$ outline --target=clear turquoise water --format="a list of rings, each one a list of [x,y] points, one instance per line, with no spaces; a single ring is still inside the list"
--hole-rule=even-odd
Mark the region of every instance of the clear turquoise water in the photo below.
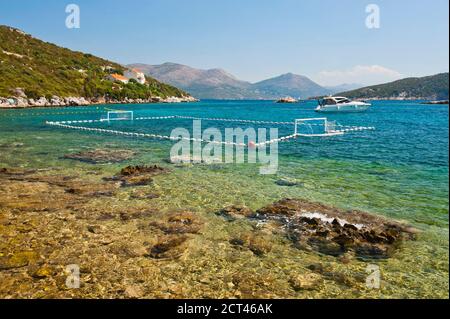
[[[374,126],[377,130],[347,134],[343,136],[327,138],[304,138],[281,144],[279,148],[280,157],[279,176],[295,178],[315,184],[320,199],[337,203],[341,206],[360,208],[425,224],[434,224],[444,227],[448,225],[448,105],[423,105],[416,102],[376,101],[368,112],[357,114],[327,114],[328,119],[344,125]],[[164,141],[135,139],[79,132],[45,126],[44,120],[95,119],[105,114],[103,107],[96,108],[82,108],[33,109],[23,110],[0,110],[0,143],[5,144],[17,142],[24,143],[25,147],[6,152],[3,148],[0,160],[3,165],[48,165],[65,165],[68,161],[61,161],[59,157],[70,150],[102,145],[107,143],[147,150],[143,156],[158,161],[167,158],[171,143]],[[195,104],[132,105],[108,106],[117,109],[135,110],[135,116],[161,116],[174,114],[204,117],[216,117],[279,121],[291,121],[296,118],[318,117],[314,111],[315,101],[292,105],[275,104],[270,101],[203,101]],[[191,122],[184,120],[139,121],[114,124],[114,128],[130,131],[141,131],[168,135],[173,127],[190,127]],[[222,129],[229,123],[202,121],[203,128],[212,126]],[[289,134],[292,130],[292,126],[278,126],[280,135]],[[223,169],[228,170],[243,169],[233,165]],[[27,153],[18,158],[14,155],[22,152]]]
[[[327,114],[328,119],[335,120],[343,125],[374,126],[376,130],[326,138],[302,138],[279,145],[279,167],[277,175],[260,175],[257,165],[245,164],[201,165],[177,168],[172,166],[173,173],[155,179],[155,188],[165,196],[151,202],[161,209],[183,208],[201,212],[208,216],[222,207],[232,204],[245,204],[255,209],[285,197],[300,197],[344,208],[359,209],[409,222],[422,231],[418,241],[407,243],[401,252],[383,265],[387,287],[381,294],[370,292],[357,296],[382,297],[448,297],[448,191],[448,145],[449,130],[447,105],[423,105],[418,102],[392,101],[375,101],[368,112],[357,114]],[[163,104],[15,110],[0,110],[0,167],[56,168],[71,171],[88,171],[95,168],[110,176],[126,164],[158,163],[169,166],[166,162],[173,142],[95,134],[46,126],[44,120],[97,119],[105,115],[106,108],[133,110],[136,116],[151,116],[180,115],[248,119],[274,121],[291,121],[296,118],[318,117],[314,110],[315,102],[286,105],[265,101],[204,101],[191,104]],[[62,159],[62,155],[88,149],[105,147],[134,149],[138,154],[132,160],[118,164],[96,165]],[[112,125],[117,129],[163,134],[169,134],[173,127],[189,127],[192,123],[185,120],[151,121],[119,122]],[[211,217],[210,231],[205,233],[202,247],[213,247],[215,242],[236,230]],[[291,266],[298,256],[298,252],[283,249],[283,255],[274,257],[279,265]],[[285,187],[274,184],[279,178],[290,178],[303,182],[299,187]],[[337,287],[331,287],[311,297],[325,297],[336,296]],[[203,127],[213,126],[223,129],[227,123],[204,121]],[[279,127],[281,135],[292,133],[292,126]],[[246,259],[242,263],[261,265],[261,260]],[[353,292],[337,296],[356,297]],[[205,252],[204,256],[214,260],[215,256]],[[363,263],[354,265],[364,270]]]

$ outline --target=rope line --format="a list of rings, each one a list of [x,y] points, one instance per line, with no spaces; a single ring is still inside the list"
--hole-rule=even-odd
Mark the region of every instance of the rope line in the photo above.
[[[82,111],[64,112],[60,112],[48,113],[44,112],[34,113],[28,113],[8,114],[1,114],[1,117],[8,117],[27,116],[41,116],[45,115],[46,116],[61,115],[65,115],[84,114],[90,114],[101,113],[104,111],[100,110],[96,110],[98,111]],[[14,112],[9,112],[12,113]]]
[[[81,126],[75,126],[59,122],[47,121],[46,124],[48,125],[55,126],[72,129],[94,132],[107,133],[126,136],[140,137],[149,138],[163,139],[175,141],[183,140],[209,143],[227,145],[242,146],[244,147],[248,145],[244,143],[216,141],[207,140],[195,138],[177,137],[173,137],[164,135],[145,133],[129,132],[114,130],[96,128],[92,128]],[[78,121],[78,123],[87,123],[84,121]],[[98,122],[102,120],[93,120]]]
[[[250,123],[257,124],[265,124],[286,125],[295,125],[295,122],[280,122],[272,121],[252,120],[235,119],[223,118],[205,118],[186,116],[181,116],[177,115],[174,117],[184,119],[212,121],[234,122]]]
[[[249,145],[245,143],[214,141],[197,138],[175,137],[164,135],[146,133],[130,132],[115,130],[91,127],[72,125],[73,124],[92,123],[109,122],[109,119],[97,119],[95,120],[78,120],[56,121],[45,121],[47,125],[65,128],[92,132],[105,133],[125,136],[162,139],[176,141],[183,140],[224,145],[230,145],[244,147],[248,147]],[[325,127],[325,133],[315,134],[301,134],[297,133],[257,143],[252,143],[252,146],[259,147],[275,143],[282,142],[302,136],[328,136],[341,135],[347,132],[351,132],[367,130],[374,130],[374,127],[356,126],[346,126],[337,124],[333,124],[333,127],[339,127],[342,129],[329,129]],[[296,122],[288,122],[266,121],[217,118],[204,118],[188,116],[170,115],[172,116],[146,117],[137,117],[133,120],[151,120],[172,119],[176,118],[180,119],[201,120],[248,123],[259,124],[288,125],[296,125],[296,124]],[[325,126],[319,124],[305,124],[304,125],[313,126]],[[300,126],[302,123],[297,123]]]

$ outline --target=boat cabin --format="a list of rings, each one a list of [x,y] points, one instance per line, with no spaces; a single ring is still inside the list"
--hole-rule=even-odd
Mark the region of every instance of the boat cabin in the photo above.
[[[327,97],[320,100],[319,101],[319,105],[323,106],[326,105],[333,105],[347,103],[351,102],[348,98],[342,97]]]

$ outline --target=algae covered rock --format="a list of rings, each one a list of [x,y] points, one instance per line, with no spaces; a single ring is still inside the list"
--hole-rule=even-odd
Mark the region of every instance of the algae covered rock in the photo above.
[[[54,276],[56,274],[56,270],[52,267],[48,265],[44,265],[34,270],[36,271],[32,271],[31,276],[34,278],[38,279],[42,279]]]
[[[323,279],[321,275],[313,273],[306,273],[302,274],[294,274],[290,276],[289,281],[289,282],[293,289],[297,291],[304,290],[309,290],[318,289],[323,282]]]
[[[76,160],[93,164],[110,163],[114,163],[121,162],[132,158],[136,153],[130,150],[118,149],[97,149],[95,150],[83,151],[78,153],[68,154],[64,155],[64,158]]]
[[[164,236],[160,237],[155,245],[151,247],[148,253],[150,257],[157,259],[175,259],[180,257],[186,249],[186,242],[189,238],[185,235],[174,235],[170,236]]]
[[[291,187],[296,186],[302,186],[303,184],[303,183],[295,179],[289,178],[282,178],[275,181],[275,184],[279,186]]]
[[[241,246],[246,248],[253,252],[257,256],[262,256],[268,253],[272,250],[272,243],[270,237],[263,234],[257,233],[245,233],[231,239],[230,243],[235,246]]]
[[[201,229],[204,223],[201,218],[194,213],[190,212],[173,212],[165,215],[162,220],[150,223],[150,225],[159,229],[167,234],[185,234],[187,233],[194,234],[198,233]]]
[[[39,255],[36,252],[32,251],[21,251],[23,252],[18,252],[11,254],[7,256],[1,256],[0,259],[0,270],[5,270],[24,267],[34,263],[39,259]]]
[[[256,218],[263,221],[269,221],[274,220],[280,223],[280,227],[297,248],[309,251],[313,250],[323,254],[339,257],[351,251],[359,259],[370,259],[389,258],[402,241],[415,238],[415,232],[407,225],[375,215],[360,211],[345,211],[330,206],[298,199],[283,199],[256,211]]]
[[[136,166],[128,166],[122,169],[117,175],[112,178],[112,180],[120,181],[123,187],[138,186],[142,186],[147,185],[153,181],[153,177],[168,172],[166,168],[161,167],[157,165],[145,166],[147,165],[138,165]]]
[[[259,215],[266,216],[292,216],[298,213],[298,207],[295,202],[291,202],[293,201],[289,199],[284,199],[269,205],[258,210],[255,212]]]
[[[130,198],[135,199],[142,200],[146,200],[155,199],[160,197],[160,194],[140,189],[136,189],[130,194]]]
[[[348,287],[356,287],[360,288],[361,284],[365,282],[366,276],[362,276],[357,273],[344,272],[333,269],[331,265],[319,263],[314,264],[310,264],[307,268],[316,274],[319,274],[324,279],[333,281],[340,285],[344,285]]]
[[[233,221],[238,219],[249,218],[254,216],[254,212],[249,208],[247,206],[241,205],[233,205],[224,208],[218,212],[216,214],[224,217],[230,221]]]

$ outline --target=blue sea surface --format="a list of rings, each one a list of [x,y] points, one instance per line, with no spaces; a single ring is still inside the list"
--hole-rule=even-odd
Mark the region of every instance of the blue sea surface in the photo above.
[[[325,117],[342,125],[376,127],[373,131],[356,132],[334,137],[302,137],[292,141],[279,144],[280,163],[278,176],[300,179],[314,183],[317,187],[308,194],[313,198],[350,208],[359,208],[426,224],[448,225],[448,140],[449,134],[448,105],[424,105],[417,101],[374,101],[372,107],[365,113],[320,114],[313,111],[317,102],[311,101],[294,104],[277,104],[271,101],[226,101],[206,100],[198,103],[184,104],[117,105],[70,108],[47,108],[0,111],[0,141],[21,141],[26,144],[41,134],[46,136],[32,143],[25,157],[11,158],[4,153],[0,160],[3,165],[14,165],[11,160],[18,162],[23,165],[43,163],[45,158],[55,165],[64,165],[61,156],[70,149],[114,142],[138,148],[158,148],[159,160],[168,157],[172,142],[144,139],[133,139],[115,136],[73,131],[45,125],[45,120],[100,119],[109,109],[134,110],[134,117],[151,116],[183,115],[206,118],[224,118],[290,122],[300,118]],[[115,129],[133,132],[141,132],[170,135],[171,130],[176,127],[191,127],[193,121],[174,119],[150,121],[117,122],[109,126]],[[249,127],[253,125],[214,121],[202,121],[202,128],[216,127],[222,130],[226,127]],[[267,126],[258,127],[278,127],[280,136],[294,133],[292,125]],[[234,170],[240,170],[245,168],[236,166]]]
[[[147,191],[159,193],[159,197],[142,201],[133,198],[134,188],[122,188],[118,196],[93,198],[89,203],[91,211],[103,211],[109,205],[119,210],[134,206],[164,212],[183,210],[197,212],[206,225],[190,244],[190,258],[168,262],[178,271],[165,275],[160,279],[182,283],[189,296],[228,296],[230,289],[213,286],[198,287],[198,276],[216,278],[218,270],[228,274],[246,271],[245,278],[253,278],[249,271],[255,271],[255,277],[272,283],[271,278],[282,284],[268,290],[275,296],[302,298],[437,298],[448,298],[449,209],[448,164],[449,138],[448,105],[424,105],[417,101],[375,101],[367,113],[319,114],[314,112],[316,103],[312,101],[295,104],[277,104],[271,101],[204,101],[197,103],[180,104],[104,105],[84,107],[47,108],[0,110],[0,167],[18,167],[39,170],[38,174],[100,182],[105,177],[110,178],[126,165],[157,164],[168,168],[170,173],[155,177],[151,184],[144,187]],[[327,282],[320,290],[295,292],[290,287],[285,275],[295,271],[307,272],[310,263],[325,263],[342,272],[365,273],[366,261],[354,260],[347,265],[336,258],[298,250],[273,233],[272,239],[277,243],[272,252],[263,258],[237,250],[229,244],[229,239],[249,231],[247,222],[228,222],[214,213],[229,205],[245,205],[255,210],[286,197],[304,199],[350,210],[361,210],[402,221],[417,229],[417,239],[402,242],[402,247],[388,260],[373,261],[382,269],[383,290],[341,288],[339,283]],[[45,121],[82,120],[96,120],[106,117],[107,111],[112,110],[134,110],[134,117],[155,117],[179,115],[207,118],[221,118],[289,122],[300,118],[325,117],[342,125],[355,126],[373,126],[376,130],[356,132],[330,137],[301,137],[279,144],[278,171],[273,175],[260,175],[260,163],[226,164],[172,165],[168,160],[173,141],[82,131],[46,125]],[[90,127],[167,135],[175,128],[183,127],[192,132],[192,120],[172,119],[100,122],[75,124]],[[118,163],[95,164],[69,159],[65,155],[96,149],[131,150],[136,153],[131,159]],[[280,136],[292,134],[294,128],[292,124],[272,125],[204,120],[201,128],[217,127],[223,133],[225,128],[278,127]],[[155,272],[160,271],[162,265],[144,257],[147,269]],[[118,222],[117,227],[127,227],[132,224]],[[7,184],[3,191],[12,196]],[[47,217],[55,217],[51,210]]]

